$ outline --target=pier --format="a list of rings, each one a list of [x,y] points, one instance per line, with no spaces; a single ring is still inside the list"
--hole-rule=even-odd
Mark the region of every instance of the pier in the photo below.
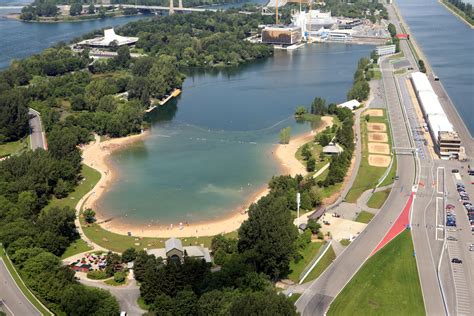
[[[144,111],[147,113],[153,112],[152,111],[159,105],[165,105],[170,99],[178,96],[181,94],[181,90],[179,89],[175,89],[170,95],[163,99],[159,101],[158,100],[158,105],[157,104],[156,103]]]

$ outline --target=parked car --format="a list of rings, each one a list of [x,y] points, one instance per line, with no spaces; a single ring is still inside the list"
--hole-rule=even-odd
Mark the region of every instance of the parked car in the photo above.
[[[457,241],[457,238],[456,238],[452,236],[448,236],[447,239],[448,240],[453,241]]]
[[[461,196],[461,200],[466,201],[470,200],[469,199],[469,196]]]
[[[457,169],[452,169],[452,173],[459,173],[459,170]]]
[[[453,263],[462,264],[462,260],[461,260],[457,258],[454,258],[450,261]]]

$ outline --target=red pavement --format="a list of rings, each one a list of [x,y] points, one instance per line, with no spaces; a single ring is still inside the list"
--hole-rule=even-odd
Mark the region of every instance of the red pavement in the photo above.
[[[407,225],[409,225],[409,221],[410,215],[409,217],[411,206],[413,201],[414,193],[412,192],[407,202],[407,203],[402,212],[392,226],[380,243],[379,243],[370,256],[374,254],[402,232],[406,229]]]

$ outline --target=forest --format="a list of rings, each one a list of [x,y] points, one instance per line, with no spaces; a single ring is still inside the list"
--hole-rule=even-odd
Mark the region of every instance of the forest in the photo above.
[[[233,66],[259,58],[270,56],[271,52],[268,48],[241,40],[261,21],[262,17],[219,12],[215,13],[194,13],[144,21],[123,28],[120,34],[130,34],[135,31],[141,37],[139,48],[148,55],[132,59],[129,47],[116,48],[117,57],[97,62],[89,58],[88,49],[78,53],[62,42],[26,59],[12,61],[10,67],[0,73],[0,144],[22,139],[29,134],[28,109],[33,108],[40,112],[48,143],[48,151],[38,150],[14,155],[0,162],[0,240],[27,285],[50,310],[59,315],[119,315],[119,307],[115,299],[107,292],[82,286],[74,278],[74,272],[62,265],[59,258],[70,244],[79,237],[74,223],[75,209],[51,207],[49,202],[54,198],[65,198],[81,180],[81,158],[78,145],[90,142],[92,132],[112,138],[137,133],[148,126],[143,112],[153,99],[160,98],[176,88],[181,87],[186,69],[196,65],[200,67]],[[196,59],[190,64],[187,58],[192,55]],[[122,92],[128,92],[128,98],[121,97]],[[187,32],[179,34],[180,27]]]

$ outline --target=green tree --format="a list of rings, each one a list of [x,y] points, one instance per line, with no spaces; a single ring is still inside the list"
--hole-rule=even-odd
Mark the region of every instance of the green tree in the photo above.
[[[86,223],[91,224],[95,222],[96,220],[95,215],[96,217],[96,212],[94,211],[90,208],[87,209],[83,211],[83,216]]]
[[[95,7],[93,3],[91,3],[88,8],[88,14],[95,14]]]
[[[239,229],[238,249],[240,253],[247,253],[249,261],[256,267],[257,272],[262,272],[266,274],[274,280],[278,279],[287,275],[289,271],[289,263],[295,251],[295,242],[298,234],[296,229],[292,222],[292,217],[287,207],[287,203],[286,198],[270,195],[260,199],[256,204],[252,204],[249,209],[249,218],[242,225]]]
[[[321,228],[321,225],[314,219],[309,219],[307,224],[307,228],[313,233],[311,234],[317,234]]]
[[[135,260],[137,256],[137,252],[135,248],[127,248],[122,254],[122,261],[125,262],[131,262]]]
[[[75,2],[71,4],[70,9],[70,15],[72,16],[76,16],[81,14],[82,12],[82,3],[78,2]]]
[[[17,140],[28,134],[29,127],[28,101],[23,92],[17,89],[14,89],[0,94],[0,143]]]
[[[288,316],[297,315],[295,305],[283,295],[277,294],[273,291],[267,291],[263,292],[246,293],[236,299],[233,303],[230,310],[230,315],[234,316],[249,315],[275,315]]]
[[[326,100],[322,98],[318,97],[316,97],[313,101],[311,105],[311,113],[317,115],[324,115],[327,111],[326,104]]]
[[[316,161],[312,156],[307,162],[306,168],[308,172],[312,172],[315,171],[316,165]]]
[[[291,127],[286,127],[281,130],[279,135],[280,143],[281,144],[287,144],[290,142],[291,134]]]
[[[307,109],[303,106],[298,106],[295,111],[295,116],[298,117],[299,117],[307,113]]]

